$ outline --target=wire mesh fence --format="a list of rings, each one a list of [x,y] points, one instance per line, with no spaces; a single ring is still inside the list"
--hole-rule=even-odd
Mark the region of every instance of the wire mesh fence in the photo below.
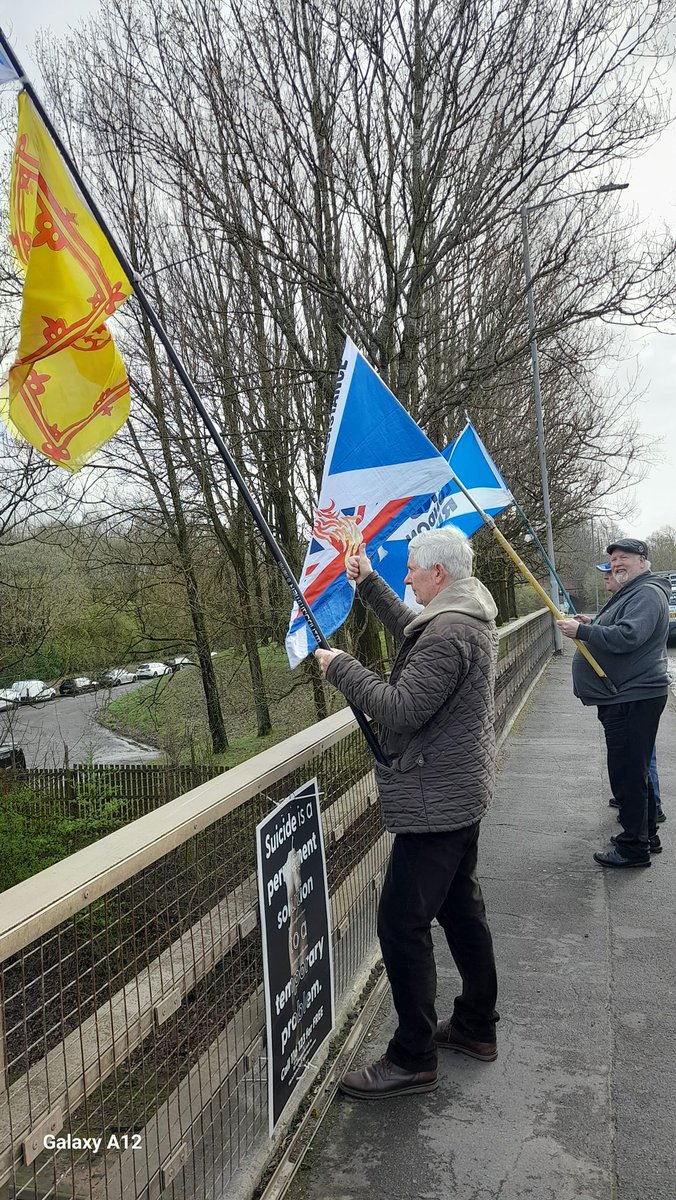
[[[530,616],[517,620],[500,632],[495,694],[496,718],[496,732],[498,739],[521,705],[524,694],[554,651],[554,630],[552,617],[546,609]]]
[[[0,796],[20,787],[30,793],[30,802],[26,801],[26,813],[31,819],[52,818],[59,816],[81,818],[94,799],[115,799],[119,813],[126,823],[135,819],[221,773],[223,769],[219,765],[201,764],[168,765],[150,763],[146,764],[81,764],[52,768],[8,769],[0,772]]]
[[[264,1039],[265,1012],[255,853],[255,826],[273,805],[316,775],[320,792],[332,917],[336,996],[341,997],[373,953],[377,902],[390,842],[381,825],[370,755],[350,713],[344,711],[152,813],[4,894],[0,929],[0,1200],[61,1198],[218,1197],[229,1191],[236,1172],[267,1139],[267,1068]],[[538,613],[501,636],[498,719],[503,727],[552,648],[551,619]]]

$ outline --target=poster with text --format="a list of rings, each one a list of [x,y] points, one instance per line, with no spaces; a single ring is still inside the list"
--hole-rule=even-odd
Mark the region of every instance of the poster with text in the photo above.
[[[271,1134],[310,1061],[334,1028],[333,974],[330,913],[317,779],[313,779],[281,803],[257,827],[257,854],[267,1020],[269,1121]]]

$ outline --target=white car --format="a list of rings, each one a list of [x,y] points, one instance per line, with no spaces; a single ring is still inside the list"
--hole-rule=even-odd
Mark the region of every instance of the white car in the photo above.
[[[19,703],[16,692],[11,689],[0,689],[0,711],[2,711],[13,708]]]
[[[56,696],[56,689],[47,685],[42,680],[19,680],[12,683],[11,688],[17,697],[20,703],[26,703],[50,700]]]
[[[165,664],[160,662],[147,662],[139,665],[137,669],[137,678],[151,678],[171,674],[171,668]]]

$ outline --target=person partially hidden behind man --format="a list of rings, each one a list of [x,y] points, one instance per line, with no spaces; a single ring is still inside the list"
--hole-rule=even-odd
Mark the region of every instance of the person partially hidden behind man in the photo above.
[[[616,688],[614,695],[578,651],[573,660],[573,689],[584,705],[595,705],[605,733],[608,771],[613,796],[619,803],[619,816],[623,831],[613,841],[613,849],[593,854],[596,862],[605,867],[626,868],[651,866],[650,843],[657,835],[657,817],[654,791],[649,784],[648,769],[661,715],[668,697],[667,650],[669,584],[649,571],[648,548],[641,539],[617,539],[607,547],[613,576],[620,587],[591,624],[574,617],[557,621],[563,635],[584,641]]]
[[[417,615],[375,574],[363,548],[347,560],[347,575],[358,583],[359,593],[395,638],[399,649],[387,683],[344,652],[320,649],[314,653],[328,681],[379,724],[382,748],[389,765],[375,764],[385,827],[395,835],[379,905],[378,934],[399,1023],[385,1054],[377,1063],[346,1073],[340,1089],[351,1097],[371,1099],[432,1090],[437,1086],[437,1049],[442,1046],[488,1063],[496,1058],[497,983],[492,941],[476,871],[479,826],[493,793],[495,752],[494,687],[497,651],[496,606],[488,590],[472,574],[472,549],[465,536],[452,528],[424,532],[410,539],[407,581],[423,611]],[[434,917],[442,927],[462,981],[462,994],[455,998],[453,1016],[438,1023],[435,1007],[437,982],[431,928]]]

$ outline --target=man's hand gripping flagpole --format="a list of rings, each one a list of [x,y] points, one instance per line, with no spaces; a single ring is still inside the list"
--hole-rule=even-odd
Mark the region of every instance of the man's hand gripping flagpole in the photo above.
[[[492,532],[496,540],[549,609],[557,621],[564,621],[564,615],[557,608],[549,596],[511,545],[498,528],[493,518],[483,510],[459,478],[453,471],[455,482],[473,506],[483,521]],[[598,676],[605,681],[606,686],[612,694],[616,694],[616,688],[603,669],[584,643],[577,639],[573,639],[576,646]]]
[[[353,583],[358,583],[364,580],[374,569],[366,553],[366,545],[362,542],[355,542],[349,547],[345,555],[345,566],[347,578]],[[320,648],[314,651],[314,656],[318,663],[323,675],[332,661],[344,651]]]

